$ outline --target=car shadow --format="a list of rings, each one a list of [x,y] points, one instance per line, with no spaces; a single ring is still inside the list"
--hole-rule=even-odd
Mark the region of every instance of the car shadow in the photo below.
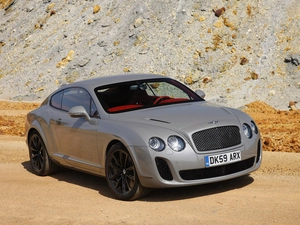
[[[249,174],[244,176],[224,181],[212,183],[193,186],[186,187],[182,187],[159,189],[154,189],[146,196],[137,200],[138,201],[158,202],[167,201],[173,201],[192,198],[207,196],[216,194],[226,192],[237,189],[242,188],[251,184],[254,180]],[[49,176],[61,181],[71,183],[80,186],[94,190],[98,191],[102,195],[108,198],[114,198],[114,197],[108,187],[105,178],[100,177],[92,175],[78,171],[65,168],[60,168],[59,172],[58,172]],[[33,173],[29,160],[22,163],[23,166],[28,172]]]
[[[58,172],[50,175],[48,176],[56,179],[59,181],[61,181],[73,184],[87,188],[98,191],[100,194],[104,196],[109,198],[113,198],[113,196],[110,191],[107,185],[105,178],[78,171],[63,167],[60,167]],[[34,173],[30,164],[30,160],[22,163],[23,167],[29,172],[33,174],[35,174]]]
[[[213,183],[199,185],[186,187],[181,187],[161,189],[155,189],[150,192],[151,193],[140,200],[153,202],[160,201],[173,201],[192,198],[207,196],[221,193],[226,192],[237,189],[242,188],[251,184],[255,180],[249,175],[244,175],[244,176],[224,181],[221,181]]]

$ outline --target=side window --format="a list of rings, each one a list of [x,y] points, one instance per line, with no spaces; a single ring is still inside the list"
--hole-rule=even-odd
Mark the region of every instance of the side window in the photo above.
[[[62,100],[62,106],[61,108],[66,111],[67,111],[73,107],[76,106],[83,106],[89,114],[90,112],[90,97],[86,90],[85,90],[81,88],[68,88],[70,89],[65,89],[64,92]]]
[[[52,96],[51,100],[50,105],[56,108],[61,109],[62,100],[63,92],[62,90],[61,92],[59,92]]]
[[[83,106],[87,112],[91,117],[97,117],[99,116],[98,111],[94,102],[87,91],[85,89],[79,88],[69,88],[59,92],[52,96],[50,104],[54,107],[65,111],[69,111],[72,107],[77,106]]]

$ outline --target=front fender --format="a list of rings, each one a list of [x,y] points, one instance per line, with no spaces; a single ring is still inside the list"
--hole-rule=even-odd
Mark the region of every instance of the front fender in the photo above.
[[[153,125],[145,124],[120,121],[104,121],[102,120],[99,124],[99,133],[109,133],[105,141],[101,140],[101,141],[98,140],[100,145],[106,143],[106,148],[110,141],[116,142],[117,141],[122,143],[126,147],[130,154],[136,166],[138,175],[141,177],[149,176],[149,168],[156,168],[154,159],[156,154],[164,154],[172,152],[167,145],[167,138],[171,135],[179,135],[182,137],[179,133],[174,130]],[[166,149],[161,153],[156,152],[150,148],[148,143],[149,139],[154,136],[160,137],[164,141],[166,145]],[[100,149],[101,154],[100,160],[102,160],[101,164],[105,166],[106,151]],[[185,145],[188,145],[187,141]],[[153,176],[153,171],[151,173]]]

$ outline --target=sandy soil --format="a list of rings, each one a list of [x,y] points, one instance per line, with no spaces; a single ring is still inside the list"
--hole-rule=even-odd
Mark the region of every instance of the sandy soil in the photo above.
[[[113,199],[106,184],[105,179],[66,169],[52,176],[44,177],[38,177],[32,173],[28,160],[28,153],[24,136],[24,121],[26,113],[40,104],[36,103],[17,103],[0,101],[0,209],[0,224],[105,224],[230,224],[300,224],[300,153],[299,137],[300,127],[300,111],[278,111],[261,102],[250,103],[246,110],[256,121],[262,133],[264,145],[263,162],[259,170],[247,176],[223,182],[192,187],[157,190],[153,191],[146,197],[133,202],[122,202]]]
[[[262,102],[257,101],[248,105],[247,104],[248,108],[244,110],[253,118],[258,125],[262,135],[263,145],[263,149],[266,151],[295,152],[300,153],[300,110],[295,109],[287,111],[281,111],[277,110]]]

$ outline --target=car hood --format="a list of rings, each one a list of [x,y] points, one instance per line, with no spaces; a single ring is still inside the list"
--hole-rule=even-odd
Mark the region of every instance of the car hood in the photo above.
[[[225,125],[240,125],[238,118],[230,110],[230,108],[223,107],[210,103],[204,101],[204,102],[185,103],[161,106],[151,108],[132,111],[123,113],[115,114],[111,114],[111,120],[117,120],[127,122],[131,122],[155,125],[155,126],[168,127],[172,129],[181,130],[199,130],[200,125],[202,130],[208,127]]]

